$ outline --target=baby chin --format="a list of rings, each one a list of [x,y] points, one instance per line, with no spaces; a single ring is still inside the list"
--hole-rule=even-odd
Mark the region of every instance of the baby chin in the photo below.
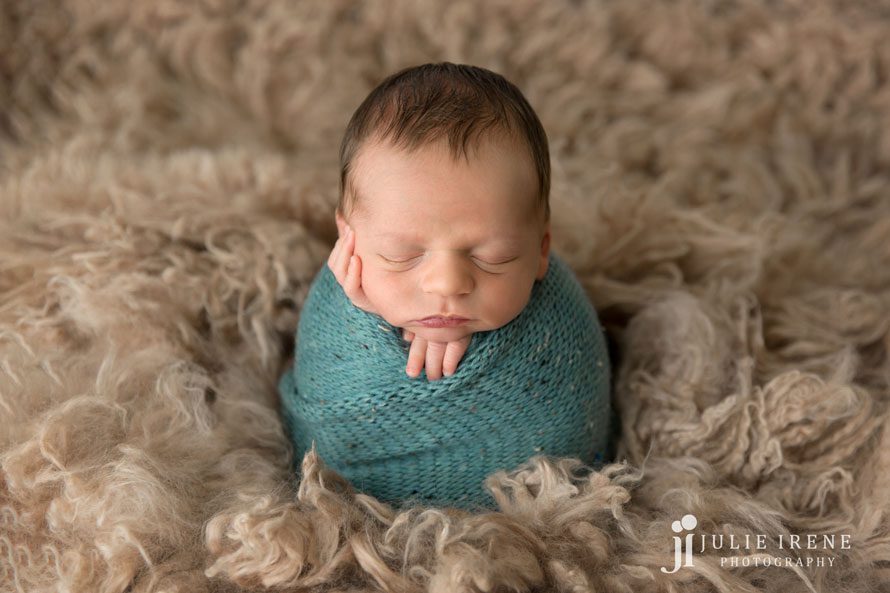
[[[489,328],[474,320],[470,320],[460,325],[451,327],[429,327],[422,325],[415,321],[405,326],[405,328],[424,339],[434,342],[447,342],[456,341],[478,331],[483,331]]]

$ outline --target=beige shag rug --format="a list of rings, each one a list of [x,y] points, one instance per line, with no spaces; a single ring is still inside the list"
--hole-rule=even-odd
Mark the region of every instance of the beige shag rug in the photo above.
[[[890,6],[887,2],[645,0],[347,1],[5,0],[0,12],[0,590],[22,592],[382,591],[395,592],[890,592]],[[545,123],[552,145],[554,247],[575,268],[616,347],[615,401],[623,422],[616,463],[589,475],[570,460],[539,458],[488,479],[501,511],[477,516],[446,509],[394,509],[355,492],[309,453],[301,484],[288,469],[293,458],[277,413],[276,382],[287,364],[301,304],[334,239],[338,143],[350,113],[386,74],[409,65],[440,60],[478,64],[501,72],[521,87]],[[696,518],[692,562],[675,566],[674,523],[688,513]],[[737,550],[714,548],[717,535],[736,535]]]

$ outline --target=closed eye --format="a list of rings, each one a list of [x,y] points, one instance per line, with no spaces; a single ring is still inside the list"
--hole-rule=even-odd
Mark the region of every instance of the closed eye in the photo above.
[[[519,257],[514,257],[506,259],[484,259],[474,256],[473,259],[478,263],[488,266],[498,266],[506,264],[516,260]],[[420,258],[423,255],[419,255],[411,257],[405,257],[396,259],[380,255],[381,258],[388,263],[393,264],[404,264],[409,263]]]
[[[501,265],[515,261],[519,257],[515,257],[507,259],[503,259],[497,260],[499,259],[488,260],[476,257],[474,257],[475,260],[481,263],[489,265]]]
[[[384,256],[380,254],[380,257],[389,263],[398,264],[408,263],[421,257],[420,255],[406,258],[395,259],[391,259]]]

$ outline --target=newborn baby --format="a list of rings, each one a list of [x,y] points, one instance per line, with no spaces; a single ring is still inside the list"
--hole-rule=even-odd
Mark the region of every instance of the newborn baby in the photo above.
[[[353,198],[336,215],[340,236],[327,263],[355,306],[383,317],[389,324],[403,329],[405,339],[412,342],[406,369],[407,375],[418,376],[425,361],[427,378],[433,380],[453,374],[474,332],[496,330],[514,319],[527,304],[534,281],[543,279],[548,267],[550,232],[546,203],[540,199],[534,165],[527,149],[501,134],[482,139],[465,161],[453,159],[444,140],[418,148],[412,153],[378,140],[366,142],[355,160],[352,169]]]
[[[538,119],[518,89],[498,75],[484,69],[445,63],[410,68],[388,78],[370,94],[351,119],[341,149],[341,193],[336,215],[339,237],[302,310],[293,371],[282,378],[281,389],[285,420],[300,455],[314,443],[322,458],[363,490],[387,500],[415,497],[430,502],[464,505],[480,502],[481,479],[496,469],[508,469],[536,453],[581,457],[586,463],[603,456],[610,421],[608,359],[595,312],[568,267],[550,253],[549,160],[546,136]],[[391,374],[397,363],[405,380]],[[460,366],[465,354],[470,368]]]

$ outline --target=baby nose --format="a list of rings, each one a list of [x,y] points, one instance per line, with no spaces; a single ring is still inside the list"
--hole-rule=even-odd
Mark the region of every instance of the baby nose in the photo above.
[[[424,292],[446,296],[452,296],[470,293],[476,284],[471,273],[467,268],[468,264],[461,256],[447,254],[434,258],[427,265],[422,281],[422,288]]]

